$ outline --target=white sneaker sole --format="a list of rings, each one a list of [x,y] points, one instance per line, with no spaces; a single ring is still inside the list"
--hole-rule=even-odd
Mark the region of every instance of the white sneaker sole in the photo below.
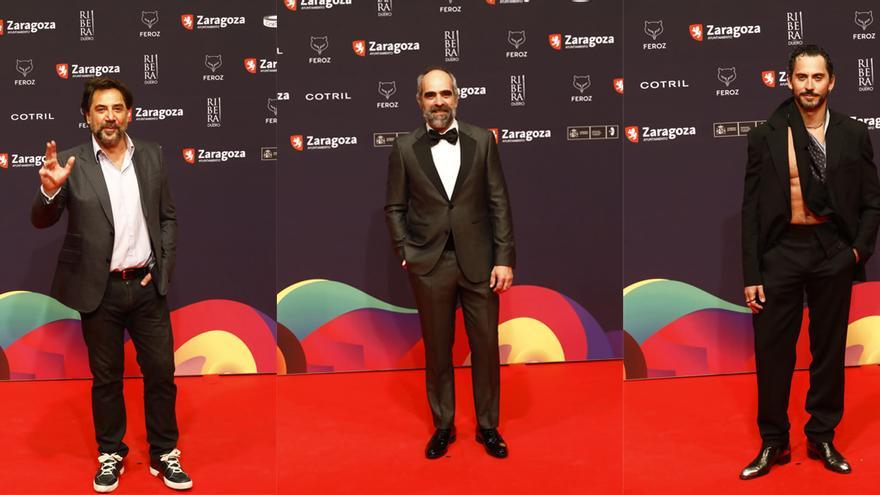
[[[117,481],[112,485],[107,486],[105,485],[98,485],[93,480],[93,488],[95,492],[102,493],[109,493],[113,491],[118,488],[119,484],[118,478],[117,476]],[[119,472],[119,477],[124,473],[124,465]]]
[[[191,480],[187,482],[179,483],[173,482],[162,476],[163,481],[166,486],[173,489],[178,490],[183,490],[190,489],[193,485]],[[150,474],[157,478],[160,475],[159,471],[151,467],[150,468]]]

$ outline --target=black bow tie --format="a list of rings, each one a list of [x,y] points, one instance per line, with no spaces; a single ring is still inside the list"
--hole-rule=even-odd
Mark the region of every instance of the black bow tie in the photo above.
[[[447,140],[450,144],[455,145],[458,139],[458,135],[457,130],[453,128],[442,134],[431,128],[428,132],[429,137],[432,146],[437,144],[441,140]]]

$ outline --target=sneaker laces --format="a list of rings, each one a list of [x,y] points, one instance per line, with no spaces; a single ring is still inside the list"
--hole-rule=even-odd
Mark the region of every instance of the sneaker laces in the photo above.
[[[170,452],[159,457],[160,462],[166,463],[166,469],[170,469],[174,473],[184,473],[179,463],[179,457],[182,453],[177,449],[175,449]]]
[[[114,475],[113,470],[116,469],[118,463],[122,462],[123,458],[114,452],[110,454],[101,454],[98,459],[101,464],[101,475]]]

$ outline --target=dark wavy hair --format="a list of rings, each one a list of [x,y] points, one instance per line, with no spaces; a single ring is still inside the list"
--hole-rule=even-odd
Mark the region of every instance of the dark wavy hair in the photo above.
[[[81,111],[85,120],[91,106],[93,94],[99,90],[115,89],[121,92],[127,109],[131,109],[133,104],[133,95],[126,85],[122,81],[107,77],[97,77],[88,80],[85,84],[81,102]]]
[[[824,58],[829,78],[834,76],[834,71],[833,64],[828,53],[822,48],[814,44],[806,44],[799,46],[792,51],[789,58],[788,68],[789,72],[789,77],[793,77],[795,63],[797,58],[803,56],[821,56]]]

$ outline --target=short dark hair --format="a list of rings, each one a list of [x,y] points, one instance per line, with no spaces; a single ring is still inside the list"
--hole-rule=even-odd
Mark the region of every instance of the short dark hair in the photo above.
[[[799,46],[792,51],[790,55],[788,68],[789,72],[789,77],[793,77],[795,63],[797,58],[803,56],[821,56],[824,58],[829,78],[834,76],[833,64],[828,53],[822,48],[814,44],[807,44]]]
[[[97,77],[88,80],[85,85],[81,102],[81,111],[85,120],[91,105],[93,94],[99,90],[115,89],[121,92],[127,109],[131,109],[133,104],[133,95],[126,85],[122,81],[107,77]]]

